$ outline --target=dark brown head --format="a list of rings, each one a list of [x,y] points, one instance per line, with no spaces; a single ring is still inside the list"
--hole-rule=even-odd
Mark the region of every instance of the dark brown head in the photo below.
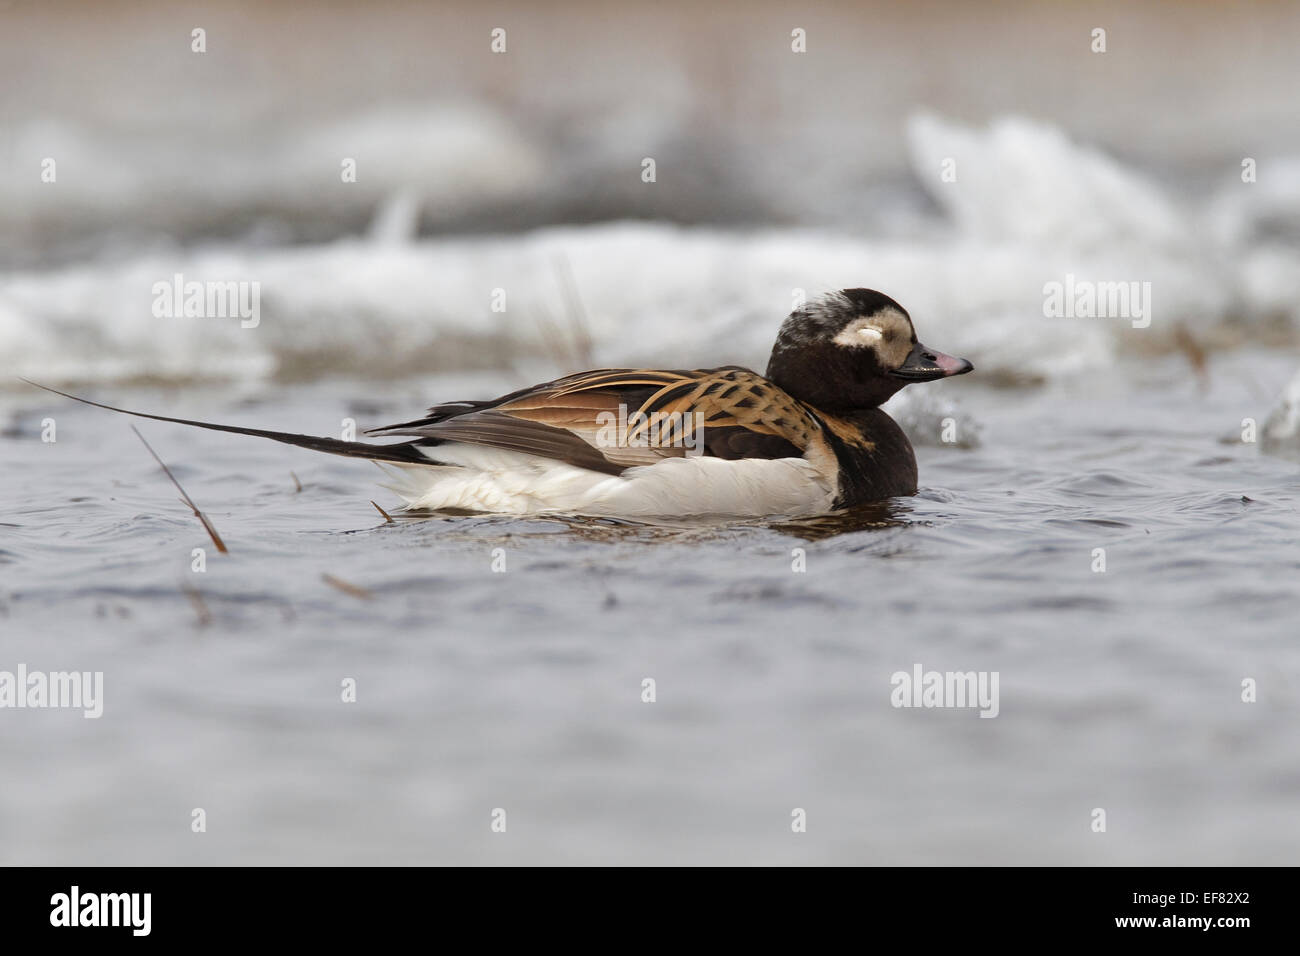
[[[891,298],[871,289],[849,289],[824,295],[792,313],[781,326],[765,376],[798,400],[830,412],[877,407],[907,384],[963,374],[972,370],[971,362],[941,353],[919,344],[908,313]]]

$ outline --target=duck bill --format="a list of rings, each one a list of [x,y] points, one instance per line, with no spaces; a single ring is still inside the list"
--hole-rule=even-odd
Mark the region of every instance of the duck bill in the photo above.
[[[913,348],[901,366],[890,373],[894,377],[910,382],[927,381],[964,374],[974,369],[972,363],[967,360],[946,354],[926,347],[918,342]]]

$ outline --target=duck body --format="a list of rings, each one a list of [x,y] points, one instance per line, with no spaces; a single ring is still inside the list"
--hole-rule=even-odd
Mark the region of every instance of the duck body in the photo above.
[[[388,486],[416,510],[462,510],[520,514],[558,512],[613,516],[816,514],[916,491],[917,471],[913,451],[902,429],[881,409],[867,409],[841,416],[825,414],[803,405],[757,373],[738,367],[677,372],[623,369],[602,370],[541,385],[487,406],[433,408],[428,419],[373,431],[377,434],[421,436],[413,445],[429,458],[429,464],[395,464],[395,481]],[[679,443],[641,444],[602,440],[588,429],[579,446],[562,440],[544,456],[529,450],[533,439],[512,423],[483,444],[485,412],[501,415],[533,414],[556,419],[565,402],[634,409],[647,416],[681,414],[683,409],[665,412],[661,406],[672,399],[654,395],[675,385],[691,387],[686,412],[704,416],[696,448]],[[661,377],[660,387],[640,385],[647,377]],[[475,441],[457,441],[450,435],[469,433]],[[600,452],[600,461],[590,456],[592,446]]]
[[[893,299],[873,290],[851,289],[826,295],[794,311],[781,326],[765,375],[739,366],[695,370],[605,369],[571,375],[487,401],[461,401],[431,407],[423,418],[370,430],[367,435],[406,438],[394,444],[373,444],[171,418],[101,406],[136,416],[267,438],[324,452],[373,460],[391,471],[393,489],[414,510],[527,514],[555,512],[626,517],[705,515],[813,515],[916,492],[918,479],[915,455],[902,429],[879,406],[907,384],[966,373],[972,363],[921,346],[906,312]]]
[[[401,467],[404,480],[392,486],[414,509],[460,509],[525,513],[553,511],[632,516],[701,514],[762,515],[817,514],[916,492],[918,477],[914,451],[903,431],[879,406],[907,384],[967,373],[972,364],[919,345],[909,316],[896,301],[874,290],[853,289],[827,295],[792,313],[781,327],[765,376],[738,366],[688,371],[621,369],[581,373],[508,395],[491,403],[459,403],[431,408],[426,419],[375,430],[370,434],[417,436],[416,446],[436,467]],[[698,433],[696,442],[636,442],[656,416],[692,422]],[[616,418],[620,427],[607,433],[597,427],[601,417]]]

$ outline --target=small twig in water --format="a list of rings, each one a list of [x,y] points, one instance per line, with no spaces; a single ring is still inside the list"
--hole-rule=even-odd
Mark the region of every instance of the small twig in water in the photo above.
[[[554,265],[564,298],[569,323],[574,355],[578,368],[589,368],[594,366],[593,344],[589,329],[587,313],[568,258],[562,251],[555,257]]]
[[[197,623],[200,628],[207,627],[212,621],[211,613],[199,590],[189,581],[184,581],[181,586],[193,606],[197,616]]]
[[[1207,357],[1204,349],[1192,334],[1185,324],[1179,322],[1174,329],[1174,337],[1176,345],[1187,359],[1203,391],[1207,390],[1209,386],[1209,378]]]
[[[381,507],[375,501],[371,500],[370,502],[385,519],[389,523],[393,523],[393,520],[389,514]]]
[[[323,581],[341,591],[359,599],[368,600],[373,598],[372,592],[366,589],[342,580],[328,573],[322,573],[322,579]]]
[[[295,493],[299,493],[303,490],[303,486],[297,475],[292,470],[290,474],[294,481],[295,485]]]
[[[168,467],[161,459],[136,427],[132,424],[131,429],[143,443],[154,459],[181,494],[183,503],[187,505],[202,524],[220,553],[228,553],[227,547],[209,520],[197,507],[185,491]]]
[[[569,348],[551,318],[549,313],[544,307],[538,306],[533,311],[534,320],[538,328],[542,343],[555,366],[563,372],[576,370]]]

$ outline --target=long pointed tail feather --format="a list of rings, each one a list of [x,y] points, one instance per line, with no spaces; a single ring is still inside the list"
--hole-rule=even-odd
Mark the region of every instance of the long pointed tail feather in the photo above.
[[[417,442],[406,442],[383,445],[375,445],[359,442],[190,420],[151,414],[115,407],[83,398],[25,379],[20,379],[28,384],[81,403],[131,416],[213,430],[264,438],[287,444],[336,455],[399,463],[435,464],[416,447]]]

